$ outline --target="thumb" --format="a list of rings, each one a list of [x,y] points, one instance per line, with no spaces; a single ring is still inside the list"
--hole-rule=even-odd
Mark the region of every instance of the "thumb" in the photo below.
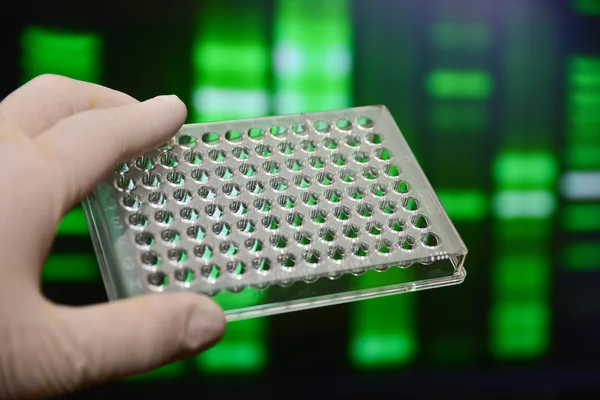
[[[145,372],[168,363],[181,360],[208,348],[218,341],[224,332],[226,322],[223,312],[219,306],[206,296],[188,293],[184,294],[151,294],[100,305],[96,305],[78,309],[61,307],[62,319],[79,355],[74,355],[73,359],[78,360],[75,370],[68,373],[77,377],[78,382],[71,382],[76,386],[95,384]]]

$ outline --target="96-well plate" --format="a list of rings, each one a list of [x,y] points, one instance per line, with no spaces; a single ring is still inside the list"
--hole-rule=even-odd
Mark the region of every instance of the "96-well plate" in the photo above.
[[[214,296],[227,291],[229,297],[253,290],[248,302],[227,302],[229,319],[237,319],[463,282],[465,275],[463,264],[467,250],[440,203],[388,110],[383,105],[334,111],[185,125],[172,140],[159,148],[128,162],[115,166],[114,173],[100,184],[84,204],[104,280],[111,300],[151,292],[192,291]],[[365,272],[387,274],[390,269],[411,267],[416,273],[392,276],[369,286],[355,284]],[[444,259],[449,267],[431,267]],[[345,276],[346,281],[331,283]]]

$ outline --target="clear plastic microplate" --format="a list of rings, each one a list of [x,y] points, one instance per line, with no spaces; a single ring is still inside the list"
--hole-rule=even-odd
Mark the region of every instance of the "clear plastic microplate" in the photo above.
[[[224,309],[229,320],[249,318],[461,283],[466,275],[463,265],[467,249],[443,208],[390,113],[383,105],[333,111],[184,125],[172,140],[159,148],[128,162],[115,166],[114,173],[103,181],[83,203],[109,299],[113,300],[147,293],[192,291],[212,296]]]

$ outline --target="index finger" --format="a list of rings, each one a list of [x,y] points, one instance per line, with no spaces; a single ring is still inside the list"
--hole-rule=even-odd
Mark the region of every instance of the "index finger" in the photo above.
[[[57,168],[58,182],[63,184],[58,189],[61,193],[56,194],[65,201],[65,211],[78,201],[84,198],[117,163],[125,161],[145,152],[172,138],[184,123],[187,115],[186,107],[177,96],[161,96],[142,102],[109,109],[90,110],[76,114],[62,120],[37,138],[36,144],[49,163]]]
[[[62,119],[69,116],[88,109],[114,107],[137,103],[137,100],[124,93],[96,84],[75,80],[64,76],[49,74],[44,74],[34,78],[7,96],[0,104],[0,115],[18,126],[22,132],[33,137],[48,129]]]

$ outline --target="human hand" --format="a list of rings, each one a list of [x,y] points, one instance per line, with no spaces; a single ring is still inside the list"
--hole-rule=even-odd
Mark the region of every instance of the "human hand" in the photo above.
[[[171,138],[186,120],[186,108],[176,96],[161,96],[141,103],[122,93],[103,87],[53,75],[45,75],[34,79],[15,91],[0,103],[0,290],[0,398],[29,398],[55,396],[88,386],[151,370],[161,365],[188,357],[209,347],[221,337],[225,327],[223,311],[210,298],[192,294],[155,294],[104,304],[76,308],[53,304],[43,297],[40,288],[40,272],[52,244],[57,225],[64,214],[80,201],[118,163],[140,154]]]

